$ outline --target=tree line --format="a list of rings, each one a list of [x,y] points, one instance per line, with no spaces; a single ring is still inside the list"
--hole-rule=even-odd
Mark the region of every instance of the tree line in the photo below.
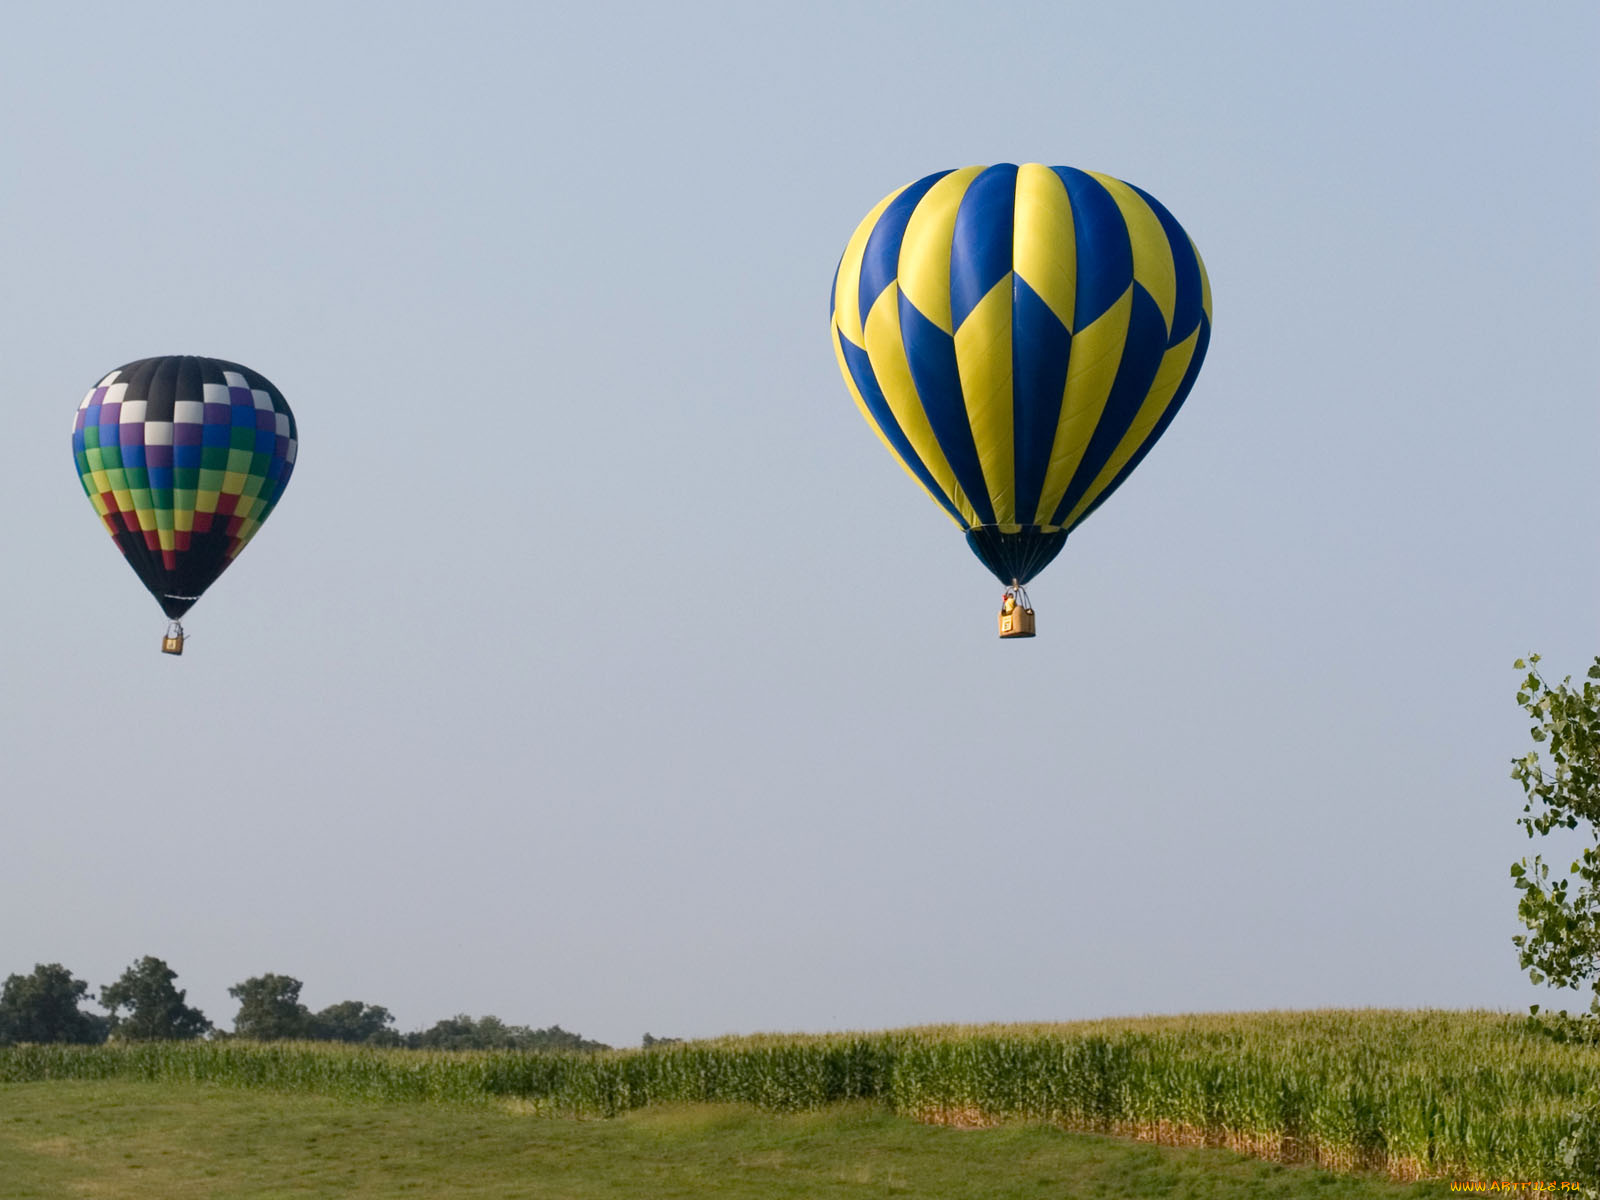
[[[401,1033],[394,1028],[395,1018],[385,1007],[356,1000],[343,1001],[314,1012],[299,1000],[302,982],[290,976],[272,973],[251,977],[228,989],[239,1005],[232,1031],[219,1030],[200,1010],[186,1003],[186,991],[175,987],[176,973],[161,959],[147,955],[134,963],[113,983],[102,987],[97,1000],[104,1013],[89,1012],[83,1005],[97,1001],[87,985],[59,963],[38,964],[30,975],[11,974],[0,988],[0,1046],[17,1043],[81,1043],[234,1038],[261,1041],[296,1039],[341,1042],[400,1048],[450,1050],[483,1049],[601,1051],[611,1047],[553,1025],[543,1030],[505,1023],[499,1017],[458,1014],[423,1030]],[[645,1035],[645,1045],[672,1041]]]

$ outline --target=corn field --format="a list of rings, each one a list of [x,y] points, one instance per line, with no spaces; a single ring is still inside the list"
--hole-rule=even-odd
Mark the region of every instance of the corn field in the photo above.
[[[1333,1011],[1135,1019],[1052,1025],[922,1028],[881,1033],[729,1038],[596,1054],[485,1052],[443,1053],[296,1043],[226,1041],[0,1048],[0,1084],[52,1079],[129,1079],[304,1091],[353,1099],[506,1104],[548,1115],[609,1116],[656,1102],[738,1102],[773,1110],[813,1109],[844,1100],[874,1100],[918,1120],[966,1125],[1027,1121],[1170,1143],[1224,1146],[1274,1159],[1380,1171],[1402,1178],[1572,1179],[1588,1164],[1567,1159],[1568,1147],[1585,1141],[1574,1115],[1600,1098],[1600,1047],[1559,1043],[1535,1031],[1526,1019],[1491,1013]]]

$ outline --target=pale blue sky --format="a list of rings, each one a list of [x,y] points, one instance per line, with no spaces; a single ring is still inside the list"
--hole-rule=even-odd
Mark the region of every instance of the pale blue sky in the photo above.
[[[1507,761],[1526,746],[1510,661],[1536,647],[1560,675],[1597,652],[1597,386],[1600,10],[1591,3],[739,5],[40,6],[13,14],[0,52],[1,386],[12,435],[0,443],[6,560],[0,734],[8,794],[0,840],[0,975],[59,960],[99,987],[144,953],[165,957],[208,1016],[231,1023],[230,983],[270,970],[297,976],[313,1008],[352,997],[389,1006],[406,1029],[464,1010],[606,1039],[1271,1007],[1549,1004],[1515,966],[1509,861],[1527,850]],[[1041,636],[1017,645],[993,636],[998,587],[854,412],[827,343],[827,289],[848,233],[884,193],[931,170],[1033,160],[1111,172],[1158,195],[1199,244],[1214,285],[1215,336],[1197,388],[1159,447],[1032,588]],[[294,481],[263,533],[191,614],[183,659],[157,652],[164,619],[100,528],[71,468],[69,422],[83,391],[123,361],[170,352],[230,357],[267,374],[294,405],[303,443]]]

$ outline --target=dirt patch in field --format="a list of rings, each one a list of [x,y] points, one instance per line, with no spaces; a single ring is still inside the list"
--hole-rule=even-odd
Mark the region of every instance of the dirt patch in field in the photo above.
[[[1140,1124],[1119,1122],[1092,1124],[1052,1122],[1066,1131],[1104,1135],[1168,1146],[1218,1148],[1289,1165],[1313,1165],[1330,1170],[1344,1172],[1359,1171],[1381,1173],[1396,1181],[1414,1181],[1452,1177],[1460,1173],[1447,1165],[1436,1165],[1431,1171],[1415,1158],[1390,1157],[1381,1151],[1361,1152],[1346,1148],[1327,1147],[1310,1140],[1276,1134],[1258,1134],[1212,1130],[1171,1122]],[[922,1123],[972,1130],[996,1127],[1003,1122],[974,1106],[950,1106],[922,1110],[913,1116]]]

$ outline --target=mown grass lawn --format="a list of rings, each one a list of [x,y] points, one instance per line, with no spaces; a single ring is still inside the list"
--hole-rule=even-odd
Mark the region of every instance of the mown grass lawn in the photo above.
[[[678,1106],[646,1109],[606,1121],[537,1117],[502,1108],[344,1101],[315,1096],[166,1083],[62,1081],[0,1085],[0,1195],[9,1200],[104,1198],[108,1200],[239,1200],[243,1198],[394,1197],[661,1200],[674,1197],[738,1200],[892,1196],[987,1200],[1104,1200],[1145,1197],[1357,1200],[1448,1195],[1447,1184],[1409,1184],[1274,1165],[1222,1151],[1157,1147],[1027,1125],[967,1131],[921,1125],[866,1104],[781,1116],[739,1106]]]

